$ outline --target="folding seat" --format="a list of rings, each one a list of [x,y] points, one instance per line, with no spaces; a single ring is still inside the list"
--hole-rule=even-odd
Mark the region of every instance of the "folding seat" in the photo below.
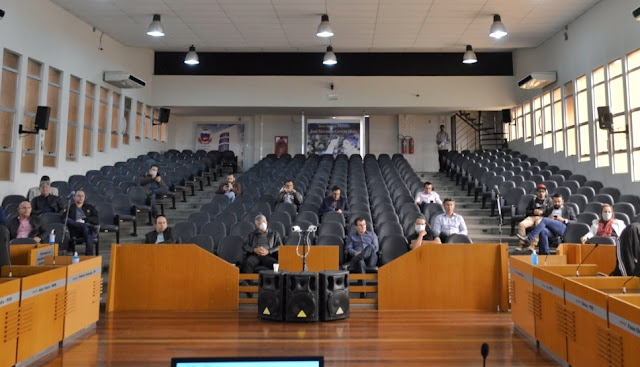
[[[573,174],[570,170],[562,169],[557,172],[556,173],[564,176],[565,180],[569,180],[572,178],[570,178]]]
[[[555,195],[556,194],[560,194],[565,199],[563,200],[568,200],[572,194],[570,189],[566,187],[558,187],[551,190],[551,196]]]
[[[238,221],[232,228],[230,234],[232,236],[238,236],[245,240],[249,237],[247,236],[256,229],[255,224],[251,221]]]
[[[595,213],[591,212],[582,212],[584,213],[577,214],[577,221],[581,223],[584,223],[590,226],[591,226],[594,220],[598,220],[599,219],[599,215]]]
[[[548,192],[551,192],[557,188],[558,186],[557,182],[552,180],[545,180],[541,183],[546,186]]]
[[[392,261],[398,257],[408,252],[408,245],[405,237],[401,235],[389,235],[380,241],[380,256],[379,261],[382,266]]]
[[[228,236],[223,238],[217,247],[217,255],[224,260],[233,265],[237,266],[241,265],[245,257],[245,253],[242,247],[244,241],[241,237],[237,236]]]
[[[577,194],[581,194],[587,197],[588,201],[592,201],[596,193],[594,189],[591,187],[585,186],[581,186],[583,187],[579,187],[576,191]]]
[[[226,227],[223,222],[217,221],[219,222],[214,221],[212,222],[208,222],[203,225],[201,229],[200,234],[204,235],[208,235],[212,237],[214,245],[213,253],[217,253],[217,247],[220,242],[223,238],[227,236],[227,231]]]
[[[574,174],[570,176],[569,176],[568,180],[574,180],[579,182],[581,186],[584,186],[584,183],[587,182],[587,178],[584,175]]]
[[[548,180],[551,177],[552,173],[551,171],[547,170],[541,170],[536,174],[538,174],[544,177],[544,180]]]
[[[553,175],[554,174],[557,174],[560,170],[559,166],[551,165],[549,166],[548,166],[544,169],[551,171]]]
[[[614,200],[612,196],[608,194],[598,194],[594,196],[592,200],[594,202],[599,202],[604,204],[608,204],[612,206],[613,206],[614,202]]]
[[[599,194],[607,194],[611,196],[613,198],[614,202],[618,202],[621,195],[621,194],[620,190],[614,187],[602,187],[598,193]]]
[[[618,201],[621,202],[629,203],[633,205],[636,213],[640,214],[640,198],[638,195],[628,194],[624,194],[619,197]]]
[[[575,222],[571,222],[567,224],[565,231],[563,235],[563,243],[581,243],[581,239],[585,234],[589,232],[590,226],[584,223]]]
[[[535,195],[531,194],[525,194],[519,198],[517,204],[511,207],[511,236],[515,235],[515,225],[523,220],[527,217],[526,210],[530,202],[535,199]]]
[[[188,221],[184,221],[182,222],[178,222],[173,225],[172,230],[175,239],[180,239],[180,242],[184,243],[184,242],[197,234],[197,228],[196,224]]]
[[[471,239],[468,235],[460,234],[453,234],[446,239],[445,243],[450,244],[469,244],[473,243]]]
[[[589,202],[585,207],[584,211],[587,212],[591,212],[595,213],[599,215],[602,211],[602,206],[604,205],[600,202]]]
[[[579,208],[581,213],[584,212],[587,205],[589,201],[587,197],[585,195],[581,194],[573,194],[569,196],[569,197],[566,201],[570,202],[575,203],[577,204]]]
[[[563,175],[557,174],[552,174],[548,179],[556,182],[558,186],[563,186],[561,185],[565,182],[565,178]]]
[[[600,191],[604,186],[602,183],[602,182],[595,180],[589,180],[582,184],[582,186],[587,187],[592,187],[597,195]]]
[[[576,215],[580,214],[580,209],[576,203],[568,202],[565,201],[564,204],[565,206],[570,207],[571,207],[574,212]]]
[[[201,212],[196,212],[192,213],[189,215],[187,220],[195,224],[197,229],[197,233],[200,233],[202,226],[206,223],[210,221],[210,217],[208,213],[200,211]]]

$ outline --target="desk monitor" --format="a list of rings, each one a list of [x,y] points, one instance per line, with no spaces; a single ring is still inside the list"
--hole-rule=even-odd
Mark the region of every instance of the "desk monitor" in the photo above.
[[[214,357],[208,358],[204,357],[188,358],[172,358],[171,363],[171,367],[324,367],[324,360],[322,356],[288,356],[286,357]]]

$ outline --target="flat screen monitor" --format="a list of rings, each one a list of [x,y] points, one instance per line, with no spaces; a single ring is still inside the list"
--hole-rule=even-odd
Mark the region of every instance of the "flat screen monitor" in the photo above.
[[[324,367],[324,359],[320,356],[290,356],[288,357],[214,357],[208,358],[204,357],[184,358],[172,358],[171,363],[172,367]]]

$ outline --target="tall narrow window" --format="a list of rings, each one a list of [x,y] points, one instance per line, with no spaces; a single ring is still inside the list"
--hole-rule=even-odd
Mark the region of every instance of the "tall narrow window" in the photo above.
[[[13,143],[13,138],[14,120],[16,112],[16,107],[20,56],[6,49],[3,51],[2,74],[0,88],[0,167],[4,167],[0,171],[0,180],[5,181],[10,180],[11,176],[12,159],[14,150]]]
[[[542,123],[543,125],[541,110],[541,98],[542,97],[538,96],[533,99],[533,109],[532,118],[533,122],[534,140],[534,145],[538,145],[542,143]]]
[[[62,71],[49,67],[48,87],[47,98],[47,105],[51,108],[48,129],[45,133],[44,137],[43,164],[44,167],[56,167],[57,145],[57,139],[60,121],[59,116],[61,97]]]
[[[542,94],[542,114],[543,136],[543,148],[551,148],[553,144],[553,136],[552,138],[553,125],[551,107],[551,92],[549,91]]]
[[[516,112],[516,108],[512,108],[511,110],[512,120],[508,125],[509,141],[517,140],[515,139],[517,138],[516,125],[517,117]]]
[[[610,111],[613,116],[613,129],[614,133],[611,135],[612,143],[612,159],[613,173],[628,173],[628,145],[627,134],[621,132],[626,131],[627,120],[625,100],[625,94],[622,59],[618,59],[608,63],[608,91]]]
[[[124,125],[122,129],[123,139],[123,144],[125,145],[129,145],[130,143],[130,121],[129,121],[131,117],[132,99],[128,97],[125,97],[124,116]]]
[[[579,146],[579,161],[589,161],[591,152],[590,143],[589,118],[588,89],[587,91],[587,78],[585,74],[576,80],[576,102],[578,114],[577,113],[578,129],[578,135],[580,143]]]
[[[167,123],[164,123],[160,124],[160,141],[165,142],[167,141]]]
[[[150,139],[151,137],[151,132],[152,128],[151,123],[151,107],[147,105],[146,107],[145,105],[144,116],[144,135],[145,139]]]
[[[558,87],[553,90],[552,96],[553,98],[553,128],[554,134],[553,141],[554,151],[559,152],[564,151],[564,116],[562,106],[562,87]]]
[[[596,167],[609,167],[609,137],[608,130],[600,129],[597,120],[597,107],[606,106],[607,104],[605,81],[605,71],[604,67],[600,67],[592,71],[591,77],[592,81],[592,100],[593,104],[592,113],[595,121],[593,125],[594,129],[594,142],[596,150]],[[584,137],[580,136],[582,140]]]
[[[120,123],[121,116],[120,109],[120,100],[121,96],[119,93],[113,92],[112,102],[111,125],[111,148],[118,148]]]
[[[159,110],[158,108],[154,108],[152,114],[153,114],[152,121],[152,136],[153,140],[159,140],[159,134],[160,128],[158,120],[158,116]]]
[[[42,64],[32,59],[28,59],[27,70],[27,78],[25,95],[24,114],[22,123],[25,130],[31,131],[35,130],[35,120],[40,94],[40,88],[42,80]],[[22,140],[21,172],[26,173],[31,173],[35,172],[36,160],[36,140],[37,134],[24,134]]]
[[[565,109],[566,139],[566,156],[577,156],[577,143],[576,124],[575,111],[574,88],[573,80],[569,82],[565,83],[564,87],[565,91],[564,105]]]
[[[530,102],[525,102],[523,106],[523,112],[524,136],[524,141],[527,142],[532,140],[532,136],[531,111],[531,106]]]
[[[92,143],[93,121],[94,110],[96,97],[96,85],[92,83],[87,81],[86,83],[85,96],[84,117],[82,145],[82,154],[85,156],[90,156],[91,152]]]
[[[517,106],[516,109],[516,123],[517,139],[520,139],[524,137],[524,133],[523,114],[523,107],[521,106]]]
[[[81,79],[72,75],[70,79],[69,103],[68,110],[68,124],[67,129],[66,152],[66,161],[73,161],[77,160],[77,137],[79,126],[79,117],[80,93]]]
[[[629,114],[631,119],[630,123],[631,147],[631,156],[632,180],[636,182],[640,181],[640,49],[627,55],[627,80],[629,107]]]
[[[141,141],[142,128],[143,116],[143,105],[141,102],[137,102],[136,107],[135,138],[136,141]]]
[[[108,97],[108,89],[100,87],[99,115],[98,118],[98,152],[105,152],[106,139],[107,121]]]

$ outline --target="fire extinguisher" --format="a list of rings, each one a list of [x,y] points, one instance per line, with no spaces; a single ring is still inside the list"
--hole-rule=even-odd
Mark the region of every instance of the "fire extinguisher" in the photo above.
[[[407,137],[400,135],[401,145],[401,153],[406,155],[409,148],[409,142],[407,138]]]
[[[414,154],[414,140],[411,136],[407,136],[409,137],[404,138],[408,140],[408,146],[409,154]]]

